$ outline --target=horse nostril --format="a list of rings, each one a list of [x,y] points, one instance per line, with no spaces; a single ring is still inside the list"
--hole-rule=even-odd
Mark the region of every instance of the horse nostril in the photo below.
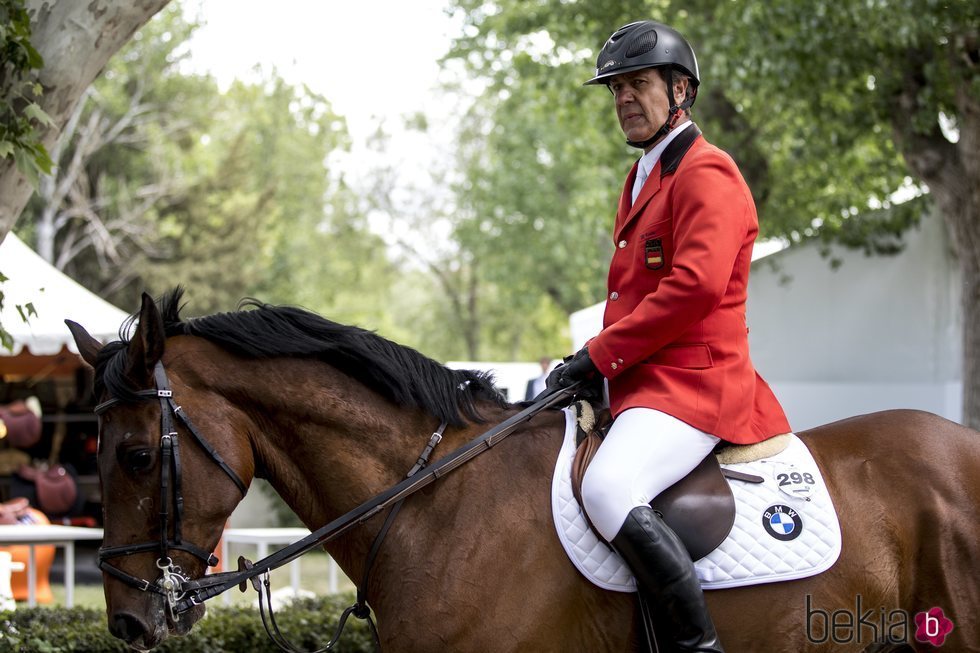
[[[145,629],[142,623],[135,616],[125,613],[118,613],[110,619],[109,629],[114,636],[128,643],[132,642],[144,634]]]

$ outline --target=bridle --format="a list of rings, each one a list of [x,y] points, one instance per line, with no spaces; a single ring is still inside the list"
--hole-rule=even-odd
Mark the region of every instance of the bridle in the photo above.
[[[209,567],[217,565],[218,559],[207,550],[183,539],[182,532],[183,505],[182,472],[179,443],[175,419],[180,421],[214,462],[235,484],[244,497],[247,490],[246,485],[197,429],[183,410],[174,401],[170,384],[162,363],[158,361],[154,368],[155,389],[135,392],[139,400],[159,400],[161,411],[160,464],[160,540],[116,546],[101,547],[98,553],[100,569],[136,589],[164,596],[172,618],[177,620],[179,603],[184,597],[184,586],[190,580],[169,554],[173,550],[185,551],[200,559]],[[134,576],[111,564],[111,559],[154,550],[158,552],[157,567],[162,574],[155,582]],[[111,398],[95,406],[94,411],[98,416],[124,401],[117,398]]]
[[[214,555],[182,538],[181,529],[183,506],[181,467],[175,419],[180,421],[209,456],[236,485],[244,497],[247,488],[240,478],[201,434],[174,399],[162,362],[157,361],[154,368],[155,389],[142,390],[135,393],[136,400],[159,400],[161,409],[161,483],[161,540],[135,544],[103,547],[99,551],[99,568],[136,590],[163,595],[172,620],[177,621],[180,614],[236,586],[245,591],[248,580],[259,593],[262,618],[267,631],[275,643],[285,650],[295,650],[280,633],[272,614],[268,578],[269,572],[288,563],[314,548],[335,539],[348,530],[391,508],[369,551],[362,582],[358,587],[356,603],[343,613],[336,635],[322,651],[331,650],[338,640],[349,615],[368,621],[379,649],[378,635],[366,602],[365,591],[373,561],[390,526],[406,498],[496,445],[514,431],[516,427],[543,410],[574,394],[581,382],[557,389],[429,466],[428,459],[447,426],[445,421],[433,434],[405,479],[296,542],[254,563],[240,557],[237,571],[215,573],[191,580],[169,555],[171,550],[187,551],[213,568],[218,562]],[[110,559],[154,550],[158,552],[156,564],[162,575],[155,581],[138,578],[109,563]],[[110,398],[95,407],[94,412],[100,414],[127,400]],[[271,626],[266,621],[263,594],[258,577],[263,575]],[[172,498],[173,506],[173,537],[170,536],[171,517],[169,507]]]

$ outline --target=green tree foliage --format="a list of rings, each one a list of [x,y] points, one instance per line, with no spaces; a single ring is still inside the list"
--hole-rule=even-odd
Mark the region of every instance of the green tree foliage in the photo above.
[[[272,303],[298,303],[343,321],[362,323],[377,314],[391,274],[380,239],[368,233],[358,203],[340,175],[328,168],[329,156],[350,146],[345,124],[325,98],[305,87],[288,84],[273,71],[263,71],[259,83],[236,82],[223,91],[210,76],[188,73],[182,63],[187,54],[186,44],[196,25],[187,21],[177,4],[157,15],[113,58],[90,92],[70,139],[59,146],[59,179],[63,181],[80,158],[81,170],[64,185],[71,188],[54,212],[47,201],[56,191],[35,197],[18,231],[31,242],[40,241],[42,216],[53,213],[56,227],[53,261],[77,280],[122,307],[130,307],[141,289],[157,294],[178,283],[188,286],[189,313],[207,313],[232,309],[243,296],[255,296]]]
[[[481,302],[489,322],[481,341],[485,349],[509,351],[532,361],[543,355],[560,356],[568,350],[567,314],[602,297],[606,269],[612,250],[609,232],[610,212],[631,162],[622,139],[610,138],[617,126],[606,94],[581,85],[588,73],[578,43],[593,40],[584,34],[601,30],[594,3],[498,3],[460,2],[456,5],[466,12],[466,37],[458,39],[448,59],[463,61],[470,72],[485,81],[487,88],[463,119],[458,163],[464,178],[456,187],[457,208],[454,240],[479,266]],[[575,32],[575,40],[561,36]]]
[[[275,303],[297,303],[336,316],[339,304],[344,306],[343,319],[360,322],[364,315],[344,293],[355,288],[366,295],[360,276],[371,271],[385,271],[384,250],[365,229],[356,202],[340,178],[331,174],[325,163],[330,152],[347,147],[346,127],[324,98],[302,87],[291,86],[275,76],[262,86],[237,82],[214,103],[213,113],[196,141],[190,161],[197,162],[199,178],[178,201],[164,209],[165,255],[147,263],[146,277],[156,291],[178,280],[191,288],[192,311],[207,312],[230,309],[242,296],[251,295]],[[367,285],[383,288],[383,278]]]
[[[511,142],[531,158],[541,143],[527,132],[532,131],[588,146],[584,164],[593,174],[563,179],[593,188],[613,184],[618,197],[624,169],[635,158],[600,143],[620,139],[610,98],[594,88],[578,89],[593,67],[595,53],[613,29],[632,20],[652,18],[673,24],[688,36],[699,56],[703,84],[694,115],[711,137],[739,161],[760,206],[763,234],[787,236],[796,241],[819,235],[878,250],[872,236],[900,231],[921,214],[921,208],[883,217],[879,208],[896,209],[889,197],[913,176],[892,136],[896,127],[936,133],[939,111],[956,120],[955,90],[977,87],[976,68],[963,44],[976,37],[979,10],[974,3],[905,1],[851,3],[638,1],[610,4],[557,0],[488,3],[477,0],[461,0],[454,5],[467,13],[468,27],[451,56],[464,60],[473,72],[491,82],[478,107],[493,126],[476,145],[518,160],[513,177],[525,173],[519,154],[500,145]],[[909,77],[917,75],[922,88],[910,113],[896,103]],[[560,203],[554,205],[549,223],[566,214]],[[530,110],[537,101],[546,106],[543,120]],[[514,180],[485,184],[501,191]]]
[[[30,42],[30,18],[22,0],[0,0],[0,88],[5,89],[0,101],[0,159],[11,157],[16,161],[18,169],[35,183],[39,174],[50,172],[51,160],[35,129],[36,123],[46,123],[50,120],[36,102],[43,90],[29,79],[30,73],[43,65],[43,59]],[[11,336],[0,323],[0,348],[8,349],[13,345]],[[4,302],[4,293],[0,288],[0,308]],[[0,271],[0,284],[7,279]],[[18,309],[24,316],[24,310],[18,305]]]
[[[19,170],[36,183],[39,174],[50,172],[51,161],[35,128],[40,124],[50,124],[50,119],[37,103],[42,93],[41,87],[30,79],[30,74],[43,66],[43,59],[32,44],[30,19],[23,0],[0,0],[0,88],[4,89],[0,102],[0,159],[13,156]]]
[[[459,177],[459,166],[446,170],[444,160],[427,168],[428,182],[419,183],[416,169],[411,180],[400,179],[400,166],[389,163],[373,172],[376,183],[366,198],[377,226],[383,230],[391,259],[401,272],[386,312],[399,319],[389,337],[409,344],[440,360],[535,360],[545,353],[556,356],[565,350],[559,339],[567,330],[567,320],[550,298],[541,296],[519,279],[499,274],[507,264],[502,259],[507,253],[482,249],[479,236],[470,240],[462,238],[468,230],[479,229],[467,199],[461,200],[448,192]],[[423,139],[433,134],[435,128],[416,116],[407,123]],[[384,153],[389,141],[381,129],[371,138],[372,147]]]
[[[54,176],[42,180],[40,188],[25,211],[16,231],[55,265],[97,293],[124,306],[136,295],[145,262],[162,254],[165,220],[163,214],[199,182],[201,165],[190,161],[198,141],[220,95],[213,79],[182,74],[179,68],[185,43],[195,26],[184,21],[178,9],[172,7],[149,22],[116,54],[85,95],[54,149],[57,159]]]
[[[613,152],[621,154],[622,147],[603,132],[610,127],[609,118],[592,120],[580,109],[599,105],[580,88],[581,71],[567,64],[556,65],[545,79],[533,74],[543,65],[526,54],[517,54],[511,63],[512,75],[501,80],[504,87],[490,100],[478,103],[469,113],[470,122],[464,134],[462,155],[466,181],[457,191],[463,216],[458,223],[455,237],[480,261],[486,263],[483,273],[487,280],[509,289],[523,310],[537,302],[537,290],[543,290],[558,309],[569,312],[602,293],[603,269],[612,253],[608,233],[608,207],[614,200],[628,164],[596,170],[593,162],[597,152],[609,159]]]
[[[934,185],[935,180],[915,164],[912,142],[928,138],[944,157],[956,158],[955,148],[940,129],[940,114],[956,125],[967,106],[980,100],[980,75],[976,58],[980,10],[975,3],[891,0],[867,3],[799,3],[789,2],[693,3],[685,20],[699,42],[710,73],[765,142],[772,183],[765,214],[769,230],[795,238],[819,235],[873,251],[890,251],[895,237],[923,214],[922,203],[895,204],[889,197],[903,185]],[[721,28],[734,23],[744,27],[733,31]]]

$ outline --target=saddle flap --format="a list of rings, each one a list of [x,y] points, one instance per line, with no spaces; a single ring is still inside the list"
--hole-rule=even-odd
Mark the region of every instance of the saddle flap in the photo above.
[[[730,485],[724,477],[714,454],[708,454],[692,472],[662,492],[651,502],[651,506],[663,515],[664,520],[679,536],[694,561],[698,560],[717,548],[729,534],[734,524],[736,512],[735,501]]]

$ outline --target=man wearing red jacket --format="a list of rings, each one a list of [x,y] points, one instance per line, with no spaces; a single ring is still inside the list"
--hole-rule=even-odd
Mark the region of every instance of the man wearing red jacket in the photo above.
[[[609,38],[598,55],[595,76],[586,84],[604,84],[612,91],[618,119],[629,144],[645,151],[628,175],[619,204],[613,236],[615,249],[608,276],[608,291],[602,331],[551,376],[549,386],[565,386],[584,378],[607,378],[610,405],[615,421],[582,481],[583,504],[592,522],[632,568],[643,598],[652,608],[660,646],[672,651],[723,651],[688,554],[677,536],[648,504],[654,497],[689,473],[719,442],[752,443],[791,430],[775,396],[754,369],[749,357],[745,307],[752,248],[759,227],[751,193],[730,156],[707,142],[689,116],[700,81],[694,50],[678,32],[660,23],[644,20],[621,27]]]

